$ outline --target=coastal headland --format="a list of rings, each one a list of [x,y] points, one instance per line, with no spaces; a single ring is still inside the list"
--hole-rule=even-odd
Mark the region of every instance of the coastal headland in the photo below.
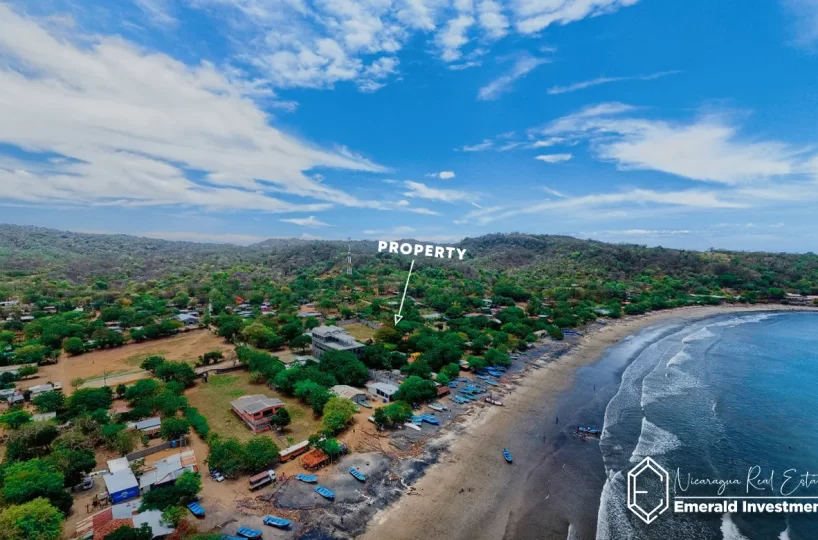
[[[623,366],[600,367],[596,365],[609,347],[649,326],[663,324],[680,324],[724,314],[739,314],[757,311],[801,311],[805,309],[779,305],[717,306],[680,308],[591,325],[564,353],[551,358],[545,353],[545,364],[521,377],[515,389],[504,398],[504,406],[476,409],[456,429],[444,431],[435,445],[444,447],[437,462],[426,469],[425,474],[412,485],[411,493],[375,514],[362,538],[366,540],[424,540],[575,539],[595,539],[599,496],[606,477],[597,440],[580,438],[574,435],[577,425],[595,425],[601,428],[606,405],[617,390]],[[507,447],[515,454],[514,465],[506,465],[500,452]]]

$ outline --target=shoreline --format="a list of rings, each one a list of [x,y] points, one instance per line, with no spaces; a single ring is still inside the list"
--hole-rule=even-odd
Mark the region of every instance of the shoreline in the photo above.
[[[467,413],[456,429],[448,429],[426,443],[440,449],[439,456],[410,487],[414,497],[403,496],[373,516],[361,538],[365,540],[413,540],[421,530],[425,539],[470,540],[509,538],[565,539],[570,531],[572,538],[594,538],[599,497],[604,478],[604,469],[597,441],[581,442],[571,436],[573,426],[595,419],[615,394],[624,368],[597,376],[590,371],[585,374],[594,381],[599,380],[599,393],[595,383],[593,394],[588,389],[571,392],[581,371],[603,359],[607,350],[624,338],[656,324],[690,322],[720,315],[770,311],[817,311],[808,307],[780,305],[722,306],[685,307],[607,321],[606,326],[592,324],[560,354],[538,369],[532,369],[530,361],[514,387],[504,398],[505,407],[477,408]],[[514,466],[507,466],[498,459],[499,448],[519,446],[526,456],[537,456],[528,463],[515,460]],[[577,497],[584,501],[593,496],[593,512],[580,516],[565,499]],[[600,487],[577,495],[565,486],[584,479]],[[533,515],[540,526],[535,534],[517,526],[525,515]],[[543,491],[543,501],[524,500],[524,492],[533,489]],[[589,469],[565,468],[584,462]],[[562,454],[583,456],[575,460],[566,460]]]

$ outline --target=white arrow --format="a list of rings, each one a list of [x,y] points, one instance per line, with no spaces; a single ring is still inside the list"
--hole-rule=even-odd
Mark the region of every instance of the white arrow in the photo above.
[[[398,314],[394,314],[394,322],[396,325],[402,320],[403,316],[399,314],[403,311],[402,310],[407,292],[408,288],[409,280],[410,280],[415,260],[412,261],[404,290],[402,299],[400,305]]]

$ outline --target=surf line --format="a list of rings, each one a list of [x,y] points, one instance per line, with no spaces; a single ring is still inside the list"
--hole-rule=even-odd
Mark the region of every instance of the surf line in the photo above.
[[[401,243],[390,241],[386,241],[378,240],[378,252],[384,252],[407,255],[412,255],[417,256],[421,255],[432,258],[443,258],[452,259],[456,251],[458,260],[463,260],[467,250],[453,247],[438,246],[431,244],[423,244]]]

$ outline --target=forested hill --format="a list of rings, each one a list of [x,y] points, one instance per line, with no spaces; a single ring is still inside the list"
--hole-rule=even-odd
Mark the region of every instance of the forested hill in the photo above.
[[[7,274],[45,273],[50,277],[81,281],[99,277],[116,277],[133,280],[160,279],[168,275],[224,270],[266,272],[272,277],[285,279],[303,271],[319,274],[341,269],[349,242],[290,239],[272,239],[249,246],[170,241],[122,235],[81,234],[28,226],[0,225],[0,270]],[[809,293],[818,292],[818,258],[815,254],[783,254],[719,251],[702,252],[599,242],[563,236],[516,234],[491,234],[462,240],[457,246],[467,248],[467,261],[460,263],[425,262],[429,264],[448,264],[475,276],[481,271],[519,274],[536,279],[616,280],[629,281],[647,275],[666,276],[683,281],[710,277],[722,287],[741,286],[751,283],[764,287],[774,286]],[[352,241],[351,245],[355,267],[366,265],[377,251],[374,241]]]

